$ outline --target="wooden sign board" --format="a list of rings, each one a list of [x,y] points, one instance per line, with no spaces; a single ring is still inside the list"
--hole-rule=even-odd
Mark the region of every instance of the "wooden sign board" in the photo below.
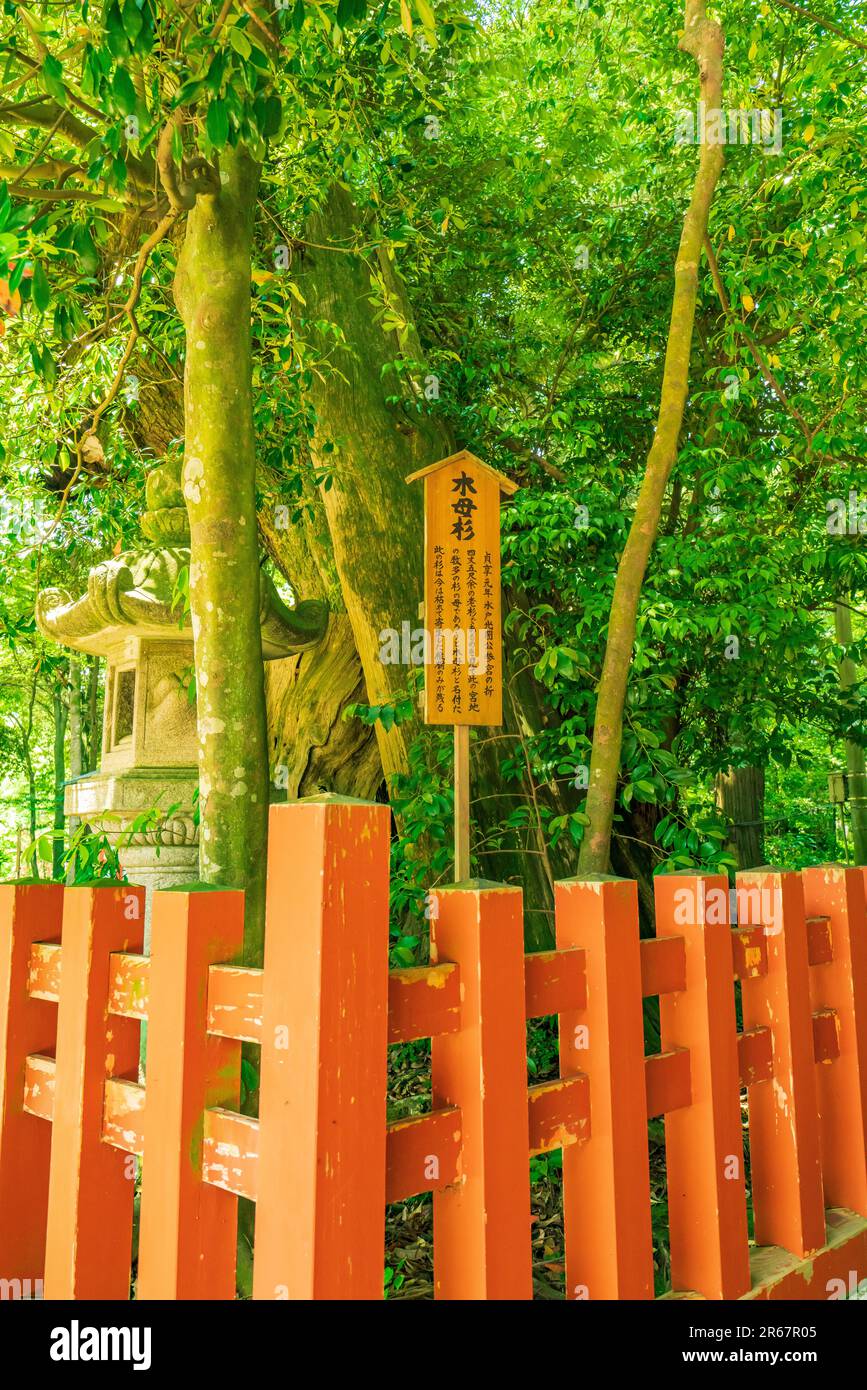
[[[502,653],[500,543],[500,493],[513,493],[517,486],[465,450],[410,476],[408,482],[423,478],[425,491],[425,559],[424,563],[425,681],[424,719],[428,724],[496,726],[502,724]]]

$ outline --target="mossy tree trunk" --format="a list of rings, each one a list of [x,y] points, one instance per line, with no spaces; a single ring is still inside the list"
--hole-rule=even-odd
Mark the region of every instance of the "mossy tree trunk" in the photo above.
[[[224,151],[219,191],[200,193],[189,213],[175,280],[175,298],[187,332],[184,383],[185,448],[182,484],[191,528],[190,598],[195,647],[200,795],[200,871],[204,881],[246,889],[245,957],[251,962],[260,961],[264,929],[264,877],[268,806],[268,767],[263,664],[259,618],[260,581],[255,499],[255,448],[253,424],[250,299],[253,222],[259,170],[243,149]]]

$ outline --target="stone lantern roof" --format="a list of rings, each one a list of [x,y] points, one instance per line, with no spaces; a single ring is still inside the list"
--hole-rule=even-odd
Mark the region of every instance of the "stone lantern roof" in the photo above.
[[[65,646],[93,654],[108,655],[126,635],[188,642],[193,639],[190,627],[179,622],[176,588],[179,575],[190,562],[188,519],[180,487],[180,464],[167,463],[154,469],[147,479],[148,510],[142,519],[141,530],[151,545],[124,552],[95,566],[89,573],[87,594],[75,600],[63,589],[49,587],[37,597],[36,622],[42,634]],[[317,600],[304,601],[291,608],[281,599],[270,577],[260,571],[259,610],[263,656],[266,660],[285,657],[318,644],[324,635],[328,619],[327,604]]]

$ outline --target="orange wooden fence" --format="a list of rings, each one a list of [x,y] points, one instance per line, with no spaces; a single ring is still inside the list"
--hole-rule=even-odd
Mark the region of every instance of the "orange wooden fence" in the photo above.
[[[230,1299],[234,1296],[238,1196],[255,1200],[254,1298],[380,1298],[383,1294],[384,1206],[416,1193],[433,1192],[435,1295],[453,1300],[532,1297],[529,1156],[562,1146],[567,1298],[642,1299],[654,1296],[647,1119],[665,1115],[672,1289],[711,1298],[827,1298],[836,1279],[851,1287],[867,1275],[867,931],[864,870],[836,867],[739,875],[739,924],[732,927],[725,879],[680,874],[656,879],[656,938],[639,940],[635,884],[608,877],[556,885],[556,950],[524,954],[520,889],[479,881],[437,891],[429,966],[388,972],[389,812],[384,806],[329,797],[272,808],[264,969],[241,968],[242,894],[229,891],[169,891],[155,894],[150,955],[142,955],[143,891],[122,884],[0,886],[0,1279],[43,1280],[45,1298],[128,1298],[137,1161],[142,1156],[137,1297]],[[424,1115],[386,1123],[388,1044],[432,1038],[432,1109]],[[527,1086],[526,1019],[559,1015],[560,1078]],[[238,1113],[243,1042],[261,1046],[259,1118]],[[645,1057],[641,1000],[660,995],[662,1052]],[[747,1087],[755,1247],[748,1243],[741,1088]],[[138,1084],[140,1021],[148,1021],[146,1085]],[[737,1031],[734,980],[741,981],[743,1031]]]

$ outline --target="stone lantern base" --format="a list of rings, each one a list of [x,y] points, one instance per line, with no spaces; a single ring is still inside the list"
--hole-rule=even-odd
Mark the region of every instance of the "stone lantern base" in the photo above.
[[[145,950],[150,947],[150,912],[153,888],[182,887],[198,880],[198,828],[193,819],[194,794],[198,785],[196,769],[188,765],[173,767],[135,767],[116,773],[97,772],[87,774],[66,786],[65,811],[106,836],[117,850],[120,862],[130,882],[146,888]]]

